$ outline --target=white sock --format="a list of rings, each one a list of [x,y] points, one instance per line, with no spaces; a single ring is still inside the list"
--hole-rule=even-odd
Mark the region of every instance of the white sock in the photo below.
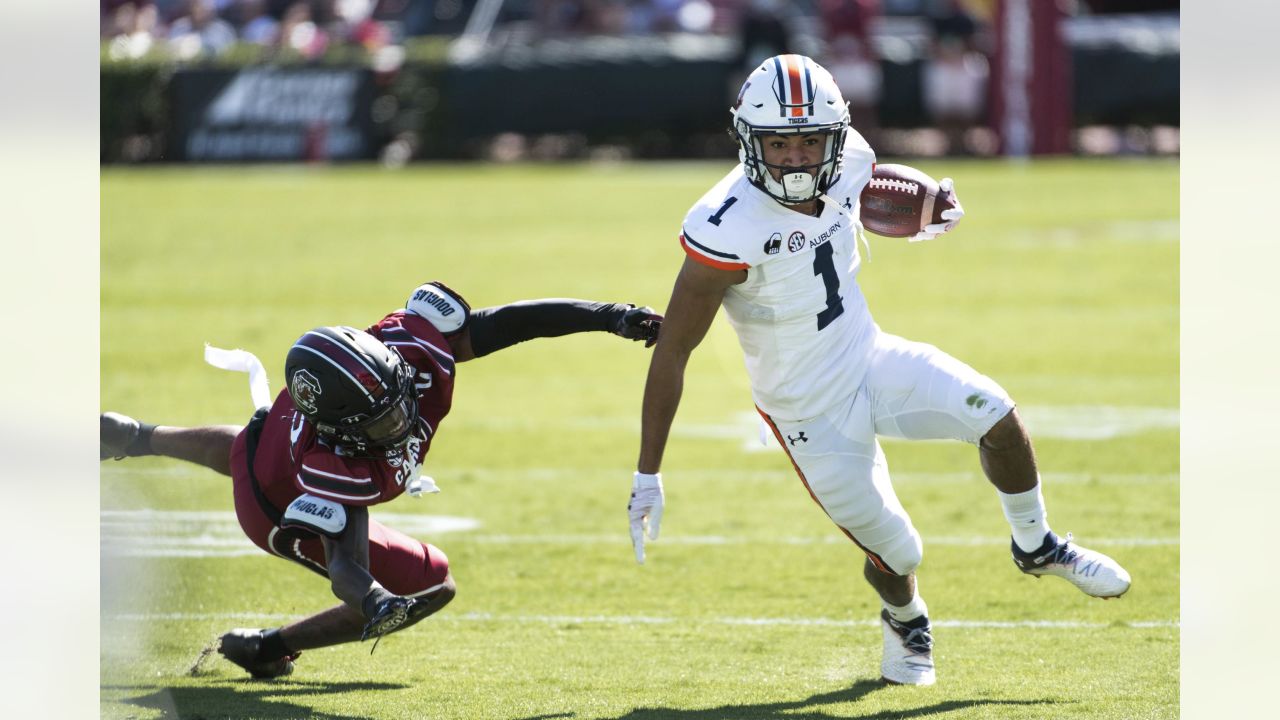
[[[901,607],[890,604],[882,600],[882,604],[892,618],[900,622],[906,622],[927,615],[927,606],[917,591],[913,596],[912,600],[906,605]]]
[[[1039,481],[1034,489],[1020,493],[1008,494],[998,491],[1005,515],[1012,529],[1013,540],[1022,551],[1030,552],[1036,550],[1043,544],[1045,536],[1050,530]]]

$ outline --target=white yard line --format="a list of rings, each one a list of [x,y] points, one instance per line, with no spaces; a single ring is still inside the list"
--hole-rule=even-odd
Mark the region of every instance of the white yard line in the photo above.
[[[674,545],[759,545],[763,543],[778,545],[843,545],[849,542],[847,538],[835,534],[826,536],[769,536],[665,535],[655,543]],[[623,545],[630,544],[630,538],[623,534],[553,534],[539,535],[497,534],[470,534],[457,539],[473,542],[491,544],[552,544],[575,545],[610,544]],[[925,546],[1003,546],[1009,543],[1008,537],[968,536],[924,536]],[[1181,544],[1177,537],[1157,538],[1089,538],[1084,540],[1087,544],[1116,547],[1175,546]]]
[[[124,538],[103,538],[101,549],[103,556],[142,558],[221,558],[266,555],[247,541],[222,541],[206,544],[180,539],[136,537]],[[468,540],[484,544],[518,545],[611,545],[624,548],[631,541],[610,536],[458,536],[441,545],[447,549],[449,543],[456,543]],[[764,543],[790,546],[823,545],[841,546],[849,543],[843,537],[823,538],[785,538],[777,539],[725,538],[712,536],[696,537],[664,537],[660,542],[667,545],[692,546],[757,546]],[[1179,546],[1176,538],[1151,538],[1115,539],[1099,538],[1087,542],[1091,546],[1132,548]],[[941,538],[936,541],[925,537],[925,546],[979,546],[1004,547],[1009,544],[1007,538]]]
[[[1077,225],[1055,227],[1046,231],[1008,230],[1000,234],[1002,240],[1014,246],[1041,251],[1048,247],[1059,247],[1074,248],[1084,244],[1105,242],[1126,243],[1178,243],[1180,235],[1180,224],[1177,218],[1133,220],[1085,223]]]
[[[516,479],[524,481],[563,481],[568,478],[585,477],[607,479],[627,476],[632,471],[622,467],[594,468],[564,466],[507,468],[481,467],[432,467],[433,477],[446,488],[451,477],[468,476],[481,480],[500,479]],[[1179,484],[1179,474],[1089,473],[1044,472],[1042,477],[1046,485],[1095,483],[1108,486],[1123,485]],[[669,474],[677,479],[690,481],[777,482],[795,482],[794,473],[789,466],[783,469],[753,470],[714,469],[673,469]],[[123,465],[106,465],[101,467],[101,476],[110,478],[149,477],[214,477],[211,471],[185,464],[174,463],[159,467],[131,467]],[[982,473],[977,469],[971,471],[931,472],[892,471],[892,480],[895,485],[920,483],[933,484],[987,483]],[[187,519],[199,520],[203,513],[193,510]],[[137,512],[104,510],[104,517],[113,512]],[[231,489],[228,485],[228,504]]]
[[[1098,440],[1127,436],[1154,430],[1177,429],[1180,425],[1179,408],[1140,406],[1081,405],[1019,405],[1019,414],[1027,425],[1032,437],[1041,439]],[[770,432],[761,432],[762,420],[756,412],[739,412],[722,422],[703,423],[684,421],[672,425],[672,434],[677,437],[696,439],[729,440],[738,439],[744,451],[753,452],[766,451],[778,445]],[[611,430],[639,433],[639,419],[632,417],[598,417],[594,418],[569,418],[561,422],[575,430]],[[912,442],[889,438],[881,438],[890,442]]]
[[[1168,407],[1089,405],[1019,405],[1019,412],[1034,439],[1104,440],[1156,430],[1177,430],[1180,426],[1180,410]],[[472,418],[457,418],[444,428],[492,431],[557,428],[574,432],[612,432],[631,438],[640,432],[639,418],[635,416],[572,416],[554,419],[539,418],[536,422],[527,418],[488,416]],[[717,422],[679,421],[672,426],[672,435],[679,438],[727,441],[737,441],[744,452],[778,452],[777,443],[770,432],[761,432],[763,421],[754,410],[729,414]],[[568,474],[597,474],[601,477],[625,476],[631,471],[620,468],[593,470],[569,468],[477,469],[460,468],[451,470],[432,467],[433,477],[447,481],[448,474],[468,473],[482,475],[491,473],[535,479],[559,479]],[[104,464],[101,468],[102,477],[126,477],[131,475],[212,476],[211,471],[187,465],[135,468],[125,464]],[[705,471],[682,471],[679,476],[692,478]],[[887,443],[914,442],[890,438],[881,438]],[[778,477],[776,472],[768,472],[768,478]]]
[[[636,625],[706,625],[778,627],[814,626],[831,627],[876,627],[881,623],[877,620],[848,620],[828,618],[742,617],[679,618],[666,616],[602,615],[576,616],[566,615],[470,613],[436,615],[431,622],[481,622],[522,624],[535,623],[555,625],[571,624]],[[943,620],[932,623],[937,628],[974,629],[1089,629],[1124,628],[1145,629],[1180,628],[1180,620],[1153,620],[1122,622],[1105,622],[1036,620],[1014,621],[982,620]],[[289,619],[291,615],[245,612],[226,613],[123,613],[102,615],[104,621],[145,622],[234,621],[238,620],[277,621]]]
[[[148,510],[106,510],[101,513],[100,541],[103,554],[116,557],[191,558],[252,556],[261,552],[245,538],[233,513],[226,511],[168,511]],[[631,540],[625,533],[571,533],[515,534],[473,532],[482,526],[478,519],[452,516],[378,513],[374,517],[385,524],[419,538],[441,542],[469,542],[494,545],[559,545],[582,546],[601,545],[626,546]],[[767,544],[778,546],[846,545],[848,539],[834,533],[809,536],[738,535],[665,535],[659,544],[677,546],[739,546]],[[1181,544],[1178,537],[1081,537],[1083,543],[1100,547],[1171,547]],[[952,535],[925,536],[926,545],[938,547],[1006,546],[1010,540],[1006,536]],[[441,535],[452,535],[447,541],[438,540]]]

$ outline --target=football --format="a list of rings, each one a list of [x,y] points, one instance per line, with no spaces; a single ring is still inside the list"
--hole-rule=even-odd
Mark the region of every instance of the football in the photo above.
[[[909,166],[897,164],[877,164],[874,169],[871,179],[862,192],[860,218],[866,230],[885,237],[910,237],[921,231],[926,225],[945,222],[941,215],[942,211],[955,207],[954,192],[942,192],[937,181],[922,171]]]

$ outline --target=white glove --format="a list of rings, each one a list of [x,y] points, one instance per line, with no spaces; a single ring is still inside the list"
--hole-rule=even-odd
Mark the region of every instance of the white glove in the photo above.
[[[965,213],[957,197],[953,195],[952,199],[956,207],[942,211],[941,216],[945,222],[926,225],[922,231],[909,238],[908,242],[915,242],[931,240],[953,229],[963,217]],[[952,193],[954,189],[954,181],[950,178],[944,178],[939,182],[940,192],[947,193]]]
[[[645,534],[647,528],[649,540],[657,540],[660,524],[664,507],[664,496],[660,473],[650,474],[635,472],[630,500],[628,506],[631,536],[637,563],[643,564],[645,559]]]

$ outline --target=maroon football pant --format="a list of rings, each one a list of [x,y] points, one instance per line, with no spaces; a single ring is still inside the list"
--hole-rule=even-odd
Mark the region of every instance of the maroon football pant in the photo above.
[[[449,570],[447,556],[437,548],[410,537],[369,518],[369,554],[371,575],[390,592],[407,597],[422,595],[434,591],[444,582]],[[231,455],[235,511],[243,531],[256,545],[269,553],[295,562],[327,578],[326,560],[322,542],[318,537],[310,536],[303,537],[283,531],[274,524],[261,507],[253,490],[247,467],[245,432],[235,439]]]

